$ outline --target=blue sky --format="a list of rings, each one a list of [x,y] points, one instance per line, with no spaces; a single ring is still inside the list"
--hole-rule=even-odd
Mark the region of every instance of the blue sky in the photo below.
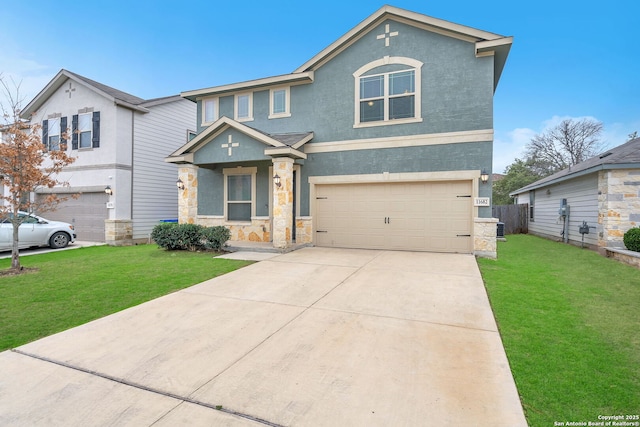
[[[289,73],[341,36],[385,3],[361,0],[311,2],[287,1],[272,2],[247,0],[238,2],[196,1],[63,1],[32,0],[8,2],[0,8],[0,73],[21,83],[21,92],[27,104],[61,67],[143,98],[152,98],[175,94],[184,91]],[[397,0],[388,4],[423,14],[507,36],[514,36],[514,43],[495,96],[494,126],[495,134],[494,172],[500,172],[517,157],[522,157],[524,145],[531,137],[564,118],[591,117],[604,123],[603,139],[612,147],[625,142],[628,134],[640,130],[640,43],[636,40],[640,3],[636,0],[614,0],[607,2],[586,2],[574,0],[522,2],[495,0],[491,2],[466,1],[427,1]]]

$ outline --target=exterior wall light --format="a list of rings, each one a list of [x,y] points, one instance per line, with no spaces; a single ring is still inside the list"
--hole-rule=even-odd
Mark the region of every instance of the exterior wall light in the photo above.
[[[111,187],[108,184],[104,190],[106,194],[110,196],[113,195],[113,191]]]
[[[489,176],[485,169],[483,169],[480,176],[481,182],[484,184],[488,182]]]
[[[281,186],[281,180],[280,176],[276,174],[274,177],[274,183],[279,189]]]
[[[176,180],[176,185],[179,190],[184,190],[185,186],[183,182],[179,177],[177,181]]]

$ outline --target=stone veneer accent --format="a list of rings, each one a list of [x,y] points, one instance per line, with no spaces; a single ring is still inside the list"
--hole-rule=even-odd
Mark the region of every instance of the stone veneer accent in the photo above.
[[[268,217],[255,217],[251,219],[251,223],[226,223],[223,216],[197,216],[195,222],[200,225],[208,227],[217,226],[225,226],[230,230],[231,234],[230,241],[236,241],[269,242],[271,237],[271,223]]]
[[[273,228],[272,232],[273,246],[280,249],[286,249],[292,245],[292,232],[291,227],[293,223],[293,170],[294,160],[290,158],[285,157],[283,158],[273,158],[273,174],[280,176],[280,186],[273,185]]]
[[[105,240],[108,245],[115,246],[121,246],[132,245],[133,241],[133,233],[132,220],[107,220],[105,222]]]
[[[197,172],[198,167],[193,165],[182,165],[178,171],[179,178],[183,183],[185,187],[183,190],[178,190],[178,215],[179,223],[196,223],[198,201],[197,198],[197,191],[198,187]]]
[[[313,242],[312,225],[312,217],[296,217],[296,244],[309,244]]]
[[[473,246],[474,255],[481,257],[495,259],[497,258],[497,241],[496,237],[497,233],[497,228],[498,218],[474,218]]]
[[[629,229],[640,225],[640,171],[636,169],[612,169],[598,172],[598,203],[599,209],[598,222],[601,226],[601,230],[598,234],[598,247],[602,250],[613,247],[624,248],[623,237],[625,232]]]

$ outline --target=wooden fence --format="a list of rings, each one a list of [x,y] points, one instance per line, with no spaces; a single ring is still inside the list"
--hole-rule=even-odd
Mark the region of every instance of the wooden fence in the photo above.
[[[510,205],[501,205],[492,207],[492,216],[499,219],[500,222],[504,223],[504,234],[524,234],[528,233],[528,204],[512,204]]]

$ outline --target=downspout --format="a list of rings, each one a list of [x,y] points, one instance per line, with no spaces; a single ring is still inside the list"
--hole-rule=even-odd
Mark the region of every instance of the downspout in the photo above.
[[[131,218],[132,236],[131,237],[133,241],[134,218],[133,216],[134,208],[133,204],[134,202],[134,197],[133,193],[134,189],[134,167],[135,163],[134,158],[134,145],[135,137],[134,133],[135,125],[135,110],[131,110],[131,161],[131,168],[130,191],[130,218]]]

